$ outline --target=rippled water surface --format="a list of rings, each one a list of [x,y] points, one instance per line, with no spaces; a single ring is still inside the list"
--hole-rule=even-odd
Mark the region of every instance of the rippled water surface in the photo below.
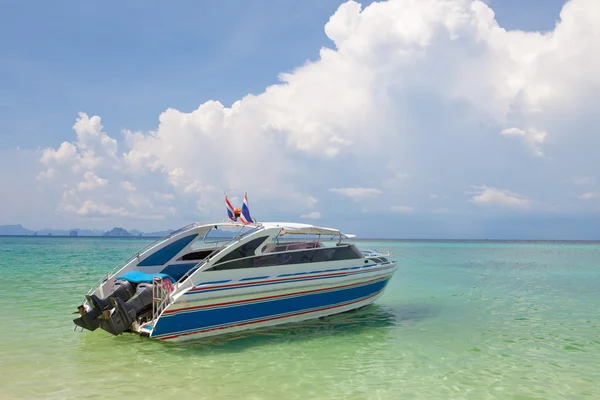
[[[321,320],[184,344],[167,344],[131,335],[113,337],[103,332],[74,332],[71,318],[84,293],[104,273],[149,242],[131,239],[43,238],[0,238],[0,398],[60,399],[64,398],[257,399],[574,399],[600,398],[600,244],[589,243],[358,242],[359,247],[373,247],[394,252],[401,267],[375,306]]]

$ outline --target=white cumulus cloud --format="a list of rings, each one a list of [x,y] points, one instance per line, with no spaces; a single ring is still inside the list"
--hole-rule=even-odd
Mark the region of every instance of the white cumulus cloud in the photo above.
[[[331,192],[343,195],[358,200],[369,197],[378,196],[382,194],[381,190],[374,188],[366,188],[357,187],[353,188],[333,188],[329,189]]]
[[[124,181],[120,183],[121,187],[127,191],[130,192],[136,191],[136,189],[134,185],[130,182],[128,181]]]
[[[45,164],[50,164],[54,162],[60,164],[70,161],[77,153],[76,147],[72,144],[68,142],[63,142],[58,149],[55,150],[50,148],[44,150],[41,157],[40,161]]]
[[[211,99],[189,113],[171,108],[159,114],[157,128],[144,132],[124,131],[123,138],[105,133],[100,116],[80,113],[73,127],[75,136],[56,147],[44,149],[39,156],[45,173],[59,184],[46,184],[42,189],[63,215],[111,215],[130,218],[164,216],[184,222],[223,212],[222,195],[224,191],[240,198],[248,190],[255,215],[276,212],[310,215],[318,197],[320,212],[326,215],[337,206],[329,197],[340,195],[362,201],[361,207],[386,212],[395,201],[417,204],[419,193],[447,193],[453,198],[450,188],[466,189],[471,182],[486,182],[490,175],[498,179],[498,186],[507,187],[512,181],[528,179],[522,172],[532,161],[540,164],[550,158],[520,158],[517,151],[501,148],[506,135],[522,139],[535,156],[552,155],[552,164],[536,167],[539,187],[554,185],[553,172],[579,176],[585,168],[600,168],[594,149],[600,142],[592,123],[600,103],[600,2],[593,0],[572,0],[566,3],[554,30],[542,33],[507,30],[498,25],[491,8],[480,0],[395,0],[373,3],[365,8],[352,0],[342,4],[324,27],[334,46],[322,48],[317,59],[279,76],[280,82],[255,95],[250,94],[227,106]],[[526,209],[530,201],[512,192],[483,186],[470,202]],[[87,179],[88,171],[100,180]],[[91,186],[103,188],[92,194]],[[457,203],[447,206],[454,211]]]
[[[317,219],[321,218],[321,216],[320,212],[316,211],[313,211],[308,213],[300,215],[300,218],[309,219]]]
[[[49,169],[43,170],[39,172],[36,178],[36,180],[40,181],[41,180],[50,180],[58,176],[59,172],[54,168],[50,167]]]
[[[477,205],[484,206],[499,206],[513,208],[528,208],[530,205],[530,201],[524,198],[518,194],[507,190],[498,189],[493,187],[481,186],[473,188],[479,193],[470,199],[470,202]]]
[[[117,141],[102,131],[103,127],[99,116],[93,116],[90,118],[87,114],[80,112],[78,117],[73,127],[77,136],[77,145],[80,149],[87,150],[96,150],[100,149],[108,155],[114,156],[117,150]]]
[[[128,212],[122,207],[118,208],[113,208],[109,206],[102,204],[98,204],[90,200],[85,200],[82,205],[78,208],[72,208],[76,213],[81,216],[92,217],[99,217],[116,216],[121,217],[128,216]]]
[[[91,171],[84,172],[84,181],[80,182],[77,187],[80,191],[87,190],[92,190],[104,186],[108,183],[109,180],[98,177],[95,173]]]
[[[544,142],[548,133],[542,132],[535,129],[530,129],[524,130],[517,128],[509,128],[505,129],[501,132],[501,135],[508,136],[514,136],[521,137],[524,141],[529,147],[532,152],[535,156],[543,156],[541,146]]]

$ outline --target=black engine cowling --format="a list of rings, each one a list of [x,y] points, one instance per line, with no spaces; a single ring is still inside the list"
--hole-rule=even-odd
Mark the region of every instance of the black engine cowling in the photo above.
[[[136,318],[143,310],[148,308],[152,303],[152,285],[147,283],[140,283],[135,286],[130,282],[126,280],[117,280],[110,295],[104,298],[100,298],[94,294],[86,296],[87,301],[93,307],[87,312],[83,306],[77,307],[81,316],[73,320],[76,325],[88,330],[93,331],[99,327],[114,335],[118,335],[129,329]]]

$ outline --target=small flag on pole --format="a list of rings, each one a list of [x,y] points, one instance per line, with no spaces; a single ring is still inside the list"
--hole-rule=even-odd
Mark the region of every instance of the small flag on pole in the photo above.
[[[237,221],[237,217],[235,216],[235,212],[234,208],[228,199],[226,193],[225,196],[226,209],[229,219],[233,221]]]
[[[245,223],[247,224],[251,223],[255,223],[255,220],[251,217],[248,204],[247,194],[245,192],[245,194],[241,211],[240,219]]]

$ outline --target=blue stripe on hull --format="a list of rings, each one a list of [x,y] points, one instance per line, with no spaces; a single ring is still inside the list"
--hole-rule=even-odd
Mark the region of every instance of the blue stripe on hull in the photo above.
[[[285,314],[293,313],[316,308],[320,308],[348,302],[373,295],[383,290],[389,281],[389,277],[372,283],[343,289],[334,289],[330,291],[301,295],[268,301],[194,311],[170,316],[166,315],[161,316],[155,325],[152,335],[154,337],[207,329],[227,325]]]

